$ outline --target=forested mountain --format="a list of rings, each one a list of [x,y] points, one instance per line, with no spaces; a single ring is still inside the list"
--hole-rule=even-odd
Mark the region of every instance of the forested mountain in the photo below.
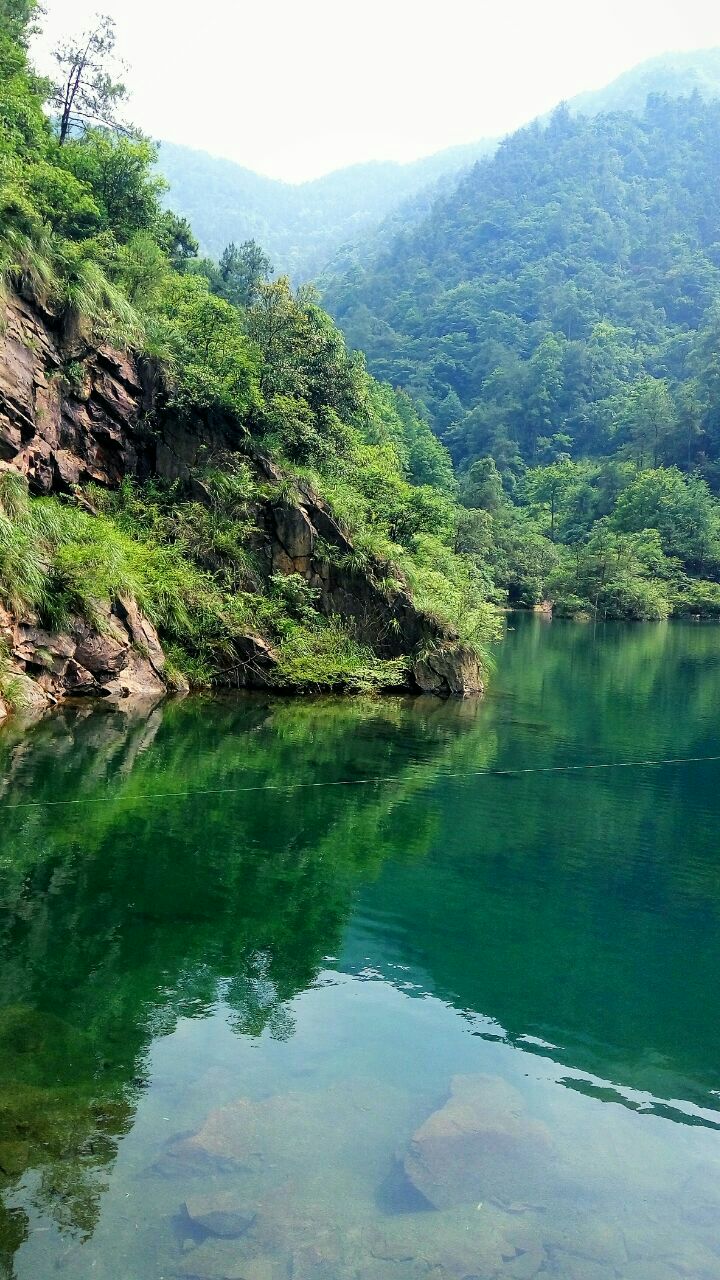
[[[480,158],[491,155],[497,141],[486,139],[450,148],[411,163],[372,163],[355,165],[297,185],[265,177],[227,159],[165,141],[160,148],[159,167],[171,186],[166,198],[167,206],[190,220],[204,252],[217,258],[228,243],[255,239],[269,255],[278,271],[289,273],[296,283],[317,277],[342,249],[331,269],[341,270],[355,251],[363,256],[387,241],[396,228],[411,225]],[[643,110],[648,94],[664,92],[676,97],[698,91],[707,98],[720,94],[720,50],[702,50],[654,58],[637,66],[600,90],[579,95],[568,103],[572,113],[594,114],[612,110]]]
[[[563,434],[573,454],[612,454],[638,436],[643,412],[659,422],[653,460],[702,464],[713,474],[720,441],[700,352],[713,338],[717,321],[714,306],[720,287],[720,200],[718,140],[720,106],[695,96],[689,99],[651,98],[645,113],[575,118],[559,107],[546,127],[535,123],[503,142],[494,158],[481,164],[412,231],[399,235],[373,262],[329,283],[325,297],[353,345],[364,349],[375,372],[418,396],[461,465],[489,453],[506,469],[538,458],[548,437]]]
[[[176,212],[190,219],[203,251],[218,258],[227,243],[255,239],[270,256],[278,271],[289,273],[296,283],[313,277],[323,268],[340,245],[355,241],[405,201],[428,189],[441,188],[481,156],[491,152],[495,144],[487,139],[476,143],[454,147],[407,164],[377,162],[352,166],[303,183],[291,184],[259,175],[229,160],[171,143],[161,143],[158,166],[170,185],[166,203]]]
[[[574,113],[590,115],[609,111],[644,110],[648,95],[662,93],[675,97],[688,96],[697,91],[706,99],[720,97],[720,47],[665,54],[647,60],[619,76],[607,86],[579,94],[568,103]]]
[[[695,94],[686,99],[652,96],[643,113],[620,112],[588,118],[559,107],[547,123],[536,122],[501,143],[494,157],[478,164],[422,221],[327,283],[325,299],[352,345],[363,349],[375,374],[408,391],[419,401],[461,471],[465,501],[489,518],[476,545],[502,587],[532,600],[548,593],[557,602],[638,617],[668,610],[675,570],[718,575],[718,506],[709,496],[720,480],[720,153],[720,104]],[[607,598],[610,535],[614,556],[625,562],[634,589]]]

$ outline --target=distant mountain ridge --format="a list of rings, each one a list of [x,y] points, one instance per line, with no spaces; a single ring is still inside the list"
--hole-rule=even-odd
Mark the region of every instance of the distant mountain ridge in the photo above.
[[[289,273],[295,283],[317,278],[329,269],[334,273],[345,270],[357,254],[363,258],[403,227],[415,225],[429,210],[435,200],[448,193],[476,162],[493,154],[498,139],[482,139],[477,142],[452,147],[409,163],[372,162],[350,166],[298,185],[263,176],[232,161],[174,143],[161,142],[159,168],[171,185],[166,202],[173,210],[188,217],[200,241],[202,252],[217,259],[228,242],[255,239],[268,253],[278,273]],[[705,98],[720,97],[720,48],[657,56],[627,71],[605,87],[580,94],[568,103],[571,113],[592,115],[615,110],[643,111],[649,93],[666,93],[675,98],[698,92]]]
[[[575,113],[562,104],[547,121],[536,121],[502,141],[493,157],[475,166],[417,222],[386,239],[380,236],[325,283],[324,304],[339,324],[351,346],[364,351],[373,375],[409,392],[421,404],[461,470],[490,455],[503,473],[513,475],[545,455],[605,456],[625,447],[633,431],[657,434],[648,456],[701,466],[720,485],[720,426],[716,388],[702,370],[713,369],[720,316],[720,102],[695,95],[678,97],[650,95],[644,112]]]
[[[159,168],[170,183],[168,206],[189,218],[201,244],[202,251],[217,258],[229,241],[258,240],[280,272],[288,272],[296,283],[317,275],[341,245],[356,239],[375,227],[404,201],[467,170],[478,158],[492,153],[496,144],[492,139],[456,146],[406,164],[381,161],[355,165],[300,184],[291,184],[260,175],[229,160],[173,143],[161,142]]]
[[[569,102],[570,109],[575,113],[594,115],[603,112],[620,110],[643,111],[649,94],[664,93],[672,97],[688,96],[697,91],[704,98],[720,98],[720,47],[697,51],[663,54],[648,60],[622,74],[605,87],[578,95]]]

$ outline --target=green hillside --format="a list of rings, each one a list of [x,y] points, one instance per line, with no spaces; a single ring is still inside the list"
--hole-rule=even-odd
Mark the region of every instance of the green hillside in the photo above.
[[[537,122],[513,135],[434,206],[422,221],[327,282],[325,299],[351,344],[366,351],[372,372],[416,396],[465,478],[466,500],[478,508],[497,508],[512,498],[523,517],[538,516],[534,532],[549,540],[519,554],[516,532],[485,532],[483,547],[500,585],[530,599],[546,594],[587,603],[600,598],[591,581],[608,568],[599,550],[586,571],[577,566],[571,591],[556,543],[586,549],[597,521],[616,520],[618,534],[658,533],[667,483],[692,484],[717,489],[720,478],[720,415],[717,405],[720,268],[720,104],[696,94],[686,99],[652,96],[644,112],[582,117],[561,106],[546,125]],[[654,584],[673,575],[660,557],[667,555],[686,571],[708,573],[708,558],[700,546],[678,553],[678,538],[659,535],[661,546],[635,546],[632,570]],[[615,514],[619,493],[651,470],[662,490],[639,501],[632,516]],[[647,604],[609,602],[609,612],[641,617]],[[671,609],[673,591],[664,586],[658,611]],[[522,556],[535,557],[532,569],[517,569]],[[705,529],[701,546],[717,542]],[[695,530],[704,520],[685,514]]]
[[[486,581],[472,560],[454,554],[459,513],[450,459],[406,398],[374,382],[310,292],[293,293],[286,278],[269,283],[266,260],[252,245],[231,251],[218,265],[199,259],[189,224],[162,207],[164,184],[155,171],[156,151],[146,139],[111,124],[116,97],[103,72],[88,101],[75,94],[74,126],[63,135],[46,110],[48,85],[35,76],[27,56],[28,30],[39,8],[32,0],[0,0],[0,275],[4,304],[27,305],[58,328],[65,363],[51,375],[61,397],[85,396],[86,359],[101,346],[125,349],[157,391],[149,431],[170,423],[207,442],[207,462],[185,486],[151,477],[143,486],[128,475],[119,491],[80,492],[78,485],[48,483],[38,496],[14,464],[21,438],[12,421],[17,409],[4,384],[0,408],[10,427],[0,455],[0,607],[53,633],[78,616],[95,625],[121,597],[135,600],[158,630],[174,671],[200,686],[222,681],[242,658],[243,637],[257,633],[277,647],[279,682],[297,686],[397,684],[400,670],[359,641],[354,621],[339,610],[323,616],[317,588],[298,572],[266,574],[257,557],[257,523],[264,506],[296,502],[302,486],[324,499],[351,539],[346,562],[336,555],[338,573],[359,574],[388,597],[406,588],[423,614],[453,626],[473,646],[496,630],[491,610],[484,606]],[[0,646],[0,691],[8,695],[8,651]],[[259,451],[273,459],[270,480],[253,465]],[[87,117],[97,118],[102,99],[108,123],[98,128]],[[36,423],[24,418],[23,433],[32,433]]]

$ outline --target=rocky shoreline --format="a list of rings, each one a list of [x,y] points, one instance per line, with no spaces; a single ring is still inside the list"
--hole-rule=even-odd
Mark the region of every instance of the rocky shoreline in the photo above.
[[[115,489],[125,478],[177,482],[199,503],[210,501],[197,470],[200,462],[240,448],[223,429],[210,432],[198,423],[189,428],[156,411],[162,398],[162,379],[151,363],[92,343],[35,300],[9,295],[0,350],[0,467],[23,474],[33,495],[56,495],[89,509],[83,487],[93,484]],[[477,658],[454,634],[417,609],[401,584],[388,591],[380,566],[359,567],[352,542],[326,503],[304,480],[295,481],[291,498],[281,469],[244,441],[241,455],[269,496],[253,504],[250,548],[264,576],[298,574],[314,591],[319,612],[351,621],[357,638],[385,660],[410,655],[405,688],[444,696],[482,693],[483,677]],[[34,712],[72,695],[116,699],[162,697],[168,686],[165,657],[158,633],[132,600],[119,600],[107,608],[92,625],[73,617],[61,633],[49,633],[34,617],[16,616],[0,609],[0,635],[7,661],[6,687],[13,682],[17,701]],[[275,688],[276,655],[267,637],[248,631],[222,681],[231,687]],[[9,697],[0,698],[0,719],[7,714]]]

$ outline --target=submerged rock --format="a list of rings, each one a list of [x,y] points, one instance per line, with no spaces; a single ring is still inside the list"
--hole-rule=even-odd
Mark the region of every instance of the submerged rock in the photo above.
[[[272,1259],[266,1256],[249,1253],[235,1241],[218,1239],[209,1239],[183,1258],[176,1266],[174,1274],[187,1280],[275,1280],[276,1272]],[[281,1274],[278,1268],[277,1277]]]
[[[415,1131],[403,1162],[407,1178],[434,1208],[445,1208],[493,1197],[514,1201],[541,1195],[547,1181],[547,1167],[552,1155],[551,1141],[546,1127],[527,1115],[521,1095],[500,1077],[478,1076],[456,1076],[452,1082],[450,1099]]]
[[[515,1280],[530,1280],[547,1261],[538,1226],[529,1224],[519,1231],[506,1215],[492,1206],[458,1208],[388,1220],[380,1226],[369,1228],[364,1235],[362,1275],[384,1277],[395,1276],[432,1277],[438,1280],[465,1280],[469,1277],[511,1277]]]
[[[194,1226],[215,1236],[232,1238],[242,1236],[254,1221],[256,1214],[237,1196],[231,1192],[214,1191],[207,1194],[190,1197],[184,1203],[185,1212]]]
[[[185,1167],[215,1166],[219,1169],[232,1168],[252,1169],[258,1167],[262,1157],[262,1142],[258,1135],[257,1105],[245,1098],[239,1098],[230,1104],[210,1112],[200,1129],[193,1135],[173,1143],[168,1152],[170,1157]]]

